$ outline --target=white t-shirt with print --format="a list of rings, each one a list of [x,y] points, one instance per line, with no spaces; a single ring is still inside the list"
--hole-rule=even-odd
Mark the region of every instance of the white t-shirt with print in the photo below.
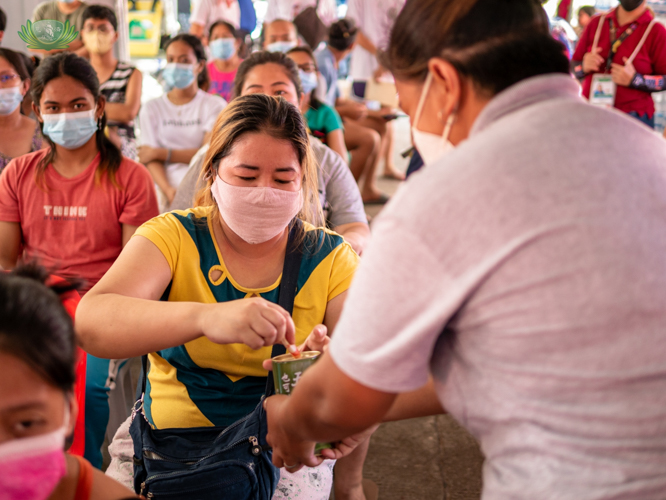
[[[211,130],[219,114],[225,107],[227,103],[221,96],[209,94],[199,89],[193,100],[183,105],[176,105],[169,100],[166,94],[147,102],[143,105],[139,116],[141,129],[141,144],[157,148],[167,148],[176,150],[198,148],[202,145],[205,134]],[[169,163],[166,167],[167,179],[173,187],[178,187],[188,168],[188,163]]]
[[[407,0],[348,0],[348,6],[347,17],[353,19],[366,37],[379,49],[385,49],[388,44],[391,30],[399,13]],[[350,74],[353,80],[370,80],[378,64],[375,57],[357,43],[352,52]]]
[[[204,26],[204,33],[207,35],[211,25],[218,20],[223,20],[228,22],[238,29],[240,26],[240,7],[237,0],[233,0],[230,6],[226,0],[195,0],[195,2],[190,19],[190,23],[195,23]]]
[[[267,10],[264,20],[265,23],[269,23],[275,20],[281,19],[282,20],[293,21],[296,16],[308,7],[315,7],[317,0],[268,0]],[[317,12],[321,20],[324,24],[329,25],[337,20],[337,10],[335,0],[320,0]]]

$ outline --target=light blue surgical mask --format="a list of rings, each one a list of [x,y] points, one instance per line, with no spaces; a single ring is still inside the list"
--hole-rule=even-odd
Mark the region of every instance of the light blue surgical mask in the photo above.
[[[76,149],[84,145],[95,133],[98,129],[97,122],[95,118],[95,109],[92,110],[69,113],[47,114],[42,114],[43,124],[43,133],[49,137],[53,142],[67,149]]]
[[[316,72],[306,72],[299,68],[299,74],[304,93],[309,94],[318,87],[318,78]]]
[[[168,63],[165,67],[162,74],[164,80],[168,88],[174,88],[183,89],[189,86],[194,80],[194,76],[193,65],[189,64],[175,63]]]
[[[221,38],[213,41],[209,45],[212,57],[215,59],[227,60],[231,58],[236,53],[235,42],[235,38]]]
[[[15,111],[22,101],[23,100],[23,96],[20,91],[19,87],[12,87],[0,89],[0,115],[8,115]]]
[[[278,52],[285,53],[297,46],[297,43],[292,41],[279,41],[272,43],[267,46],[267,50],[270,52]]]

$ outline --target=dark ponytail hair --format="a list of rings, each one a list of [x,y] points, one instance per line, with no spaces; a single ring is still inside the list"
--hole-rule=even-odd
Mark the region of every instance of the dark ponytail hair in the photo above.
[[[293,83],[300,98],[304,94],[297,66],[293,60],[283,53],[279,52],[260,51],[251,54],[248,58],[243,61],[239,67],[233,84],[232,99],[242,95],[242,91],[247,75],[253,68],[267,64],[274,64],[282,66],[287,76]]]
[[[329,29],[329,36],[328,45],[337,50],[343,52],[349,49],[353,45],[356,40],[358,30],[353,19],[347,18],[343,18],[332,24]]]
[[[194,52],[198,63],[203,62],[203,69],[199,74],[197,80],[198,87],[201,89],[205,89],[209,86],[210,82],[209,76],[206,64],[207,59],[204,47],[199,38],[193,35],[185,33],[181,33],[172,38],[170,38],[164,47],[165,52],[171,44],[177,41],[183,42],[189,45]]]
[[[36,70],[32,82],[32,98],[35,105],[39,107],[42,94],[46,86],[50,81],[60,77],[68,76],[77,80],[89,90],[97,103],[102,97],[99,88],[99,82],[96,72],[87,60],[69,52],[63,52],[45,58]],[[103,175],[115,186],[120,187],[116,179],[116,174],[122,161],[122,154],[118,148],[104,133],[107,123],[106,114],[103,113],[97,124],[96,139],[96,145],[100,155],[100,162],[95,175],[96,182],[100,183]],[[54,161],[56,153],[55,145],[45,133],[44,137],[48,142],[50,150],[37,167],[37,182],[42,183],[48,165]],[[43,133],[43,123],[40,124]]]
[[[413,79],[424,80],[428,72],[428,61],[432,58],[441,58],[453,65],[462,77],[466,77],[482,92],[492,97],[503,90],[525,79],[540,75],[556,73],[569,74],[569,61],[564,53],[565,47],[550,36],[548,18],[539,0],[407,0],[392,29],[388,49],[380,55],[381,63],[399,79]]]
[[[16,357],[24,362],[43,377],[49,384],[66,392],[72,391],[75,379],[76,342],[72,320],[61,303],[59,295],[77,288],[77,283],[62,282],[51,286],[46,285],[50,274],[43,268],[33,263],[18,266],[12,273],[0,272],[0,351]]]

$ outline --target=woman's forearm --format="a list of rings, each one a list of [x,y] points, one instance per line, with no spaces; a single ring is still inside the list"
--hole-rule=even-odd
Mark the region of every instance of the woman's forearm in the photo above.
[[[396,421],[442,414],[446,413],[437,395],[432,377],[426,385],[415,391],[399,394],[388,411],[383,418],[383,422]]]
[[[106,103],[105,108],[105,112],[108,120],[110,121],[124,123],[129,123],[133,121],[138,113],[134,111],[132,104],[122,103]]]
[[[115,359],[134,357],[183,344],[201,336],[202,332],[199,320],[204,304],[189,302],[166,302],[128,297],[117,294],[96,294],[85,295],[78,307],[76,317],[76,328],[81,347],[87,352],[97,357]]]

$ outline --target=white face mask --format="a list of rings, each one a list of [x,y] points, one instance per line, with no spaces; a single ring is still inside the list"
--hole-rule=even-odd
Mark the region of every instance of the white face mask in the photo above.
[[[423,159],[426,166],[431,165],[441,158],[455,147],[449,140],[451,130],[456,114],[454,111],[448,118],[442,136],[422,131],[417,129],[418,123],[420,119],[432,81],[432,73],[429,72],[424,87],[422,91],[417,109],[411,129],[415,147]]]

